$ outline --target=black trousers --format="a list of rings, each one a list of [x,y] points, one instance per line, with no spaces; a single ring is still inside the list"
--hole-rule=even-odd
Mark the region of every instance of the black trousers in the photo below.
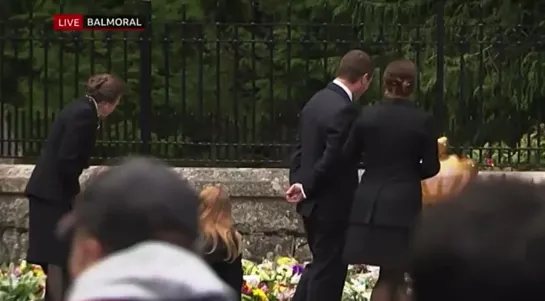
[[[46,285],[46,291],[44,301],[61,301],[66,300],[66,294],[70,286],[70,278],[67,267],[58,266],[46,264],[40,264],[40,265],[47,276]]]
[[[310,250],[313,257],[312,261],[305,269],[296,290],[293,301],[341,301],[348,265],[343,262],[342,257],[342,253],[345,241],[346,222],[323,221],[316,219],[311,213],[311,217],[303,217],[304,226]]]
[[[60,301],[64,299],[64,296],[70,285],[70,279],[68,271],[68,257],[70,245],[70,238],[64,239],[59,239],[55,234],[58,221],[72,208],[69,203],[64,209],[49,200],[29,196],[29,247],[27,251],[27,260],[31,263],[40,265],[47,275],[46,292],[45,301]]]

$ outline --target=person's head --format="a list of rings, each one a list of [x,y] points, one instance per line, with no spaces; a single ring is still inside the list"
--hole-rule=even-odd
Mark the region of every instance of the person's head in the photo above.
[[[72,235],[72,248],[69,262],[71,274],[75,277],[105,256],[144,242],[155,241],[165,242],[192,251],[198,246],[200,236],[198,215],[199,211],[198,193],[188,183],[169,167],[156,160],[143,158],[132,158],[124,161],[121,165],[112,167],[98,175],[84,190],[76,201],[74,210],[63,219],[59,225],[59,235]]]
[[[112,74],[105,73],[93,75],[88,79],[86,87],[86,94],[94,99],[97,104],[98,114],[102,119],[108,116],[115,110],[126,90],[126,84],[122,79]]]
[[[545,192],[543,186],[524,181],[493,176],[492,178],[472,182],[461,194],[432,208],[424,210],[422,220],[415,233],[414,242],[414,250],[409,271],[412,277],[415,300],[422,301],[452,301],[456,300],[473,301],[542,300],[541,291],[545,281]]]
[[[210,247],[206,252],[213,252],[217,246],[219,242],[225,244],[227,251],[227,256],[226,260],[231,261],[236,259],[241,254],[241,236],[233,229],[233,223],[231,205],[229,196],[225,190],[219,185],[209,185],[204,187],[200,194],[200,216],[201,228],[205,239]]]
[[[342,57],[336,75],[337,79],[341,80],[354,95],[355,98],[359,98],[368,90],[373,74],[373,69],[370,56],[362,50],[351,50]]]
[[[384,97],[389,99],[402,98],[407,98],[411,96],[415,89],[417,73],[416,65],[411,60],[405,59],[399,59],[401,60],[396,60],[389,63],[383,73],[382,82]]]

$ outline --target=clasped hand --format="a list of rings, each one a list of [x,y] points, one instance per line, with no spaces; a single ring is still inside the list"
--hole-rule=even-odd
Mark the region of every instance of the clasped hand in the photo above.
[[[293,203],[298,203],[305,199],[305,195],[301,184],[296,183],[296,184],[291,185],[287,191],[286,192],[285,197],[288,202]]]

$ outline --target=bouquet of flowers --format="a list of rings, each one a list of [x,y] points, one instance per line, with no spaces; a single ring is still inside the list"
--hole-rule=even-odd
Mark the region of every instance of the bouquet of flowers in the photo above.
[[[243,260],[244,280],[242,291],[242,300],[251,301],[289,301],[293,297],[298,282],[306,265],[298,263],[295,259],[287,257],[280,257],[276,261],[266,260],[259,264],[247,260]],[[378,268],[359,265],[357,266],[350,266],[343,294],[343,301],[368,301],[370,292],[378,276]]]
[[[295,288],[302,273],[304,267],[295,260],[288,257],[280,257],[275,262],[267,260],[260,264],[256,264],[250,261],[243,260],[244,280],[243,287],[241,292],[243,300],[252,301],[285,301],[290,300],[295,292]]]
[[[362,265],[350,265],[348,271],[347,278],[345,284],[343,294],[343,300],[358,301],[366,301],[370,299],[370,294],[372,289],[378,278],[379,274],[379,269],[378,267]]]
[[[39,266],[27,264],[25,261],[21,261],[18,265],[10,264],[9,266],[0,268],[0,300],[7,301],[34,301],[43,300],[45,293],[45,282],[46,276]]]
[[[305,266],[294,259],[289,257],[281,257],[274,260],[265,260],[259,264],[243,259],[244,280],[241,291],[243,301],[288,301],[292,299]],[[0,301],[37,301],[43,299],[45,292],[45,275],[39,266],[31,265],[22,260],[18,265],[12,264],[7,267],[0,268]],[[378,268],[364,265],[354,265],[349,267],[343,294],[343,301],[369,301],[370,292],[378,276]]]

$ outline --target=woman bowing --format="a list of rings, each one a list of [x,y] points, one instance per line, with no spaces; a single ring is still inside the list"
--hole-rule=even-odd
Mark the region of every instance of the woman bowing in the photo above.
[[[440,166],[438,157],[437,140],[434,130],[431,115],[417,108],[411,98],[416,82],[416,67],[411,60],[397,60],[390,63],[385,70],[382,80],[383,92],[383,100],[375,105],[365,107],[354,125],[343,150],[344,155],[358,162],[365,153],[366,168],[355,195],[350,217],[343,257],[349,264],[364,264],[380,266],[380,275],[372,294],[371,301],[406,300],[405,273],[405,263],[411,239],[411,231],[422,208],[421,180],[431,177],[438,173]]]

